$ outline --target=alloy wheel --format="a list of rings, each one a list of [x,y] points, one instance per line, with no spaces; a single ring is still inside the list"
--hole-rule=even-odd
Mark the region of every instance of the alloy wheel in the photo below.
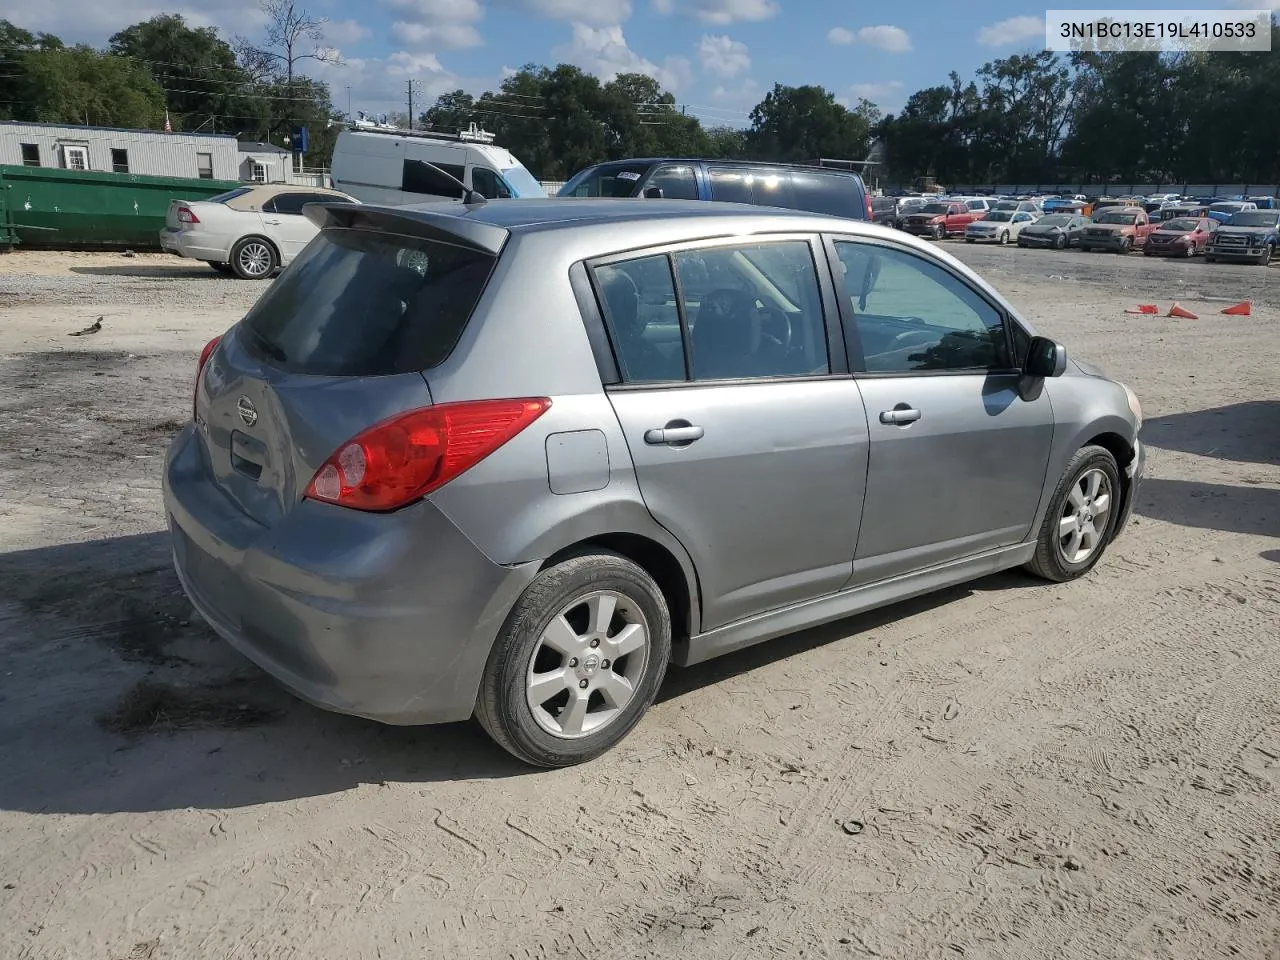
[[[238,263],[245,274],[255,277],[264,276],[270,268],[272,260],[272,253],[265,243],[258,241],[250,241],[242,246],[238,255]]]
[[[595,591],[570,601],[544,628],[532,655],[526,677],[526,700],[537,725],[557,738],[576,739],[600,731],[616,719],[632,699],[645,674],[650,654],[650,629],[639,606],[619,591]]]
[[[1113,493],[1110,478],[1100,469],[1094,468],[1085,472],[1076,480],[1064,502],[1058,530],[1058,544],[1063,560],[1072,565],[1085,562],[1098,550],[1104,539],[1108,526],[1113,503]]]

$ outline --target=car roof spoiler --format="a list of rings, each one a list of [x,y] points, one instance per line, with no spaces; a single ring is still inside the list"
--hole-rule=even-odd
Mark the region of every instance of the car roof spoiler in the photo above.
[[[420,237],[465,247],[494,256],[499,254],[509,236],[509,231],[502,227],[443,210],[381,206],[337,202],[304,204],[303,214],[321,229],[331,228],[362,229]],[[467,206],[447,201],[439,205],[456,210],[468,210]]]

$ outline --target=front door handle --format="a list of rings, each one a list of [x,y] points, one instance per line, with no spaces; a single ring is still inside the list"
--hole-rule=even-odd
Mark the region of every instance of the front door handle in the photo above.
[[[921,419],[921,412],[900,403],[892,410],[880,412],[879,419],[882,424],[904,426]]]
[[[653,428],[646,431],[644,435],[645,443],[651,445],[686,445],[703,437],[704,431],[702,427],[678,421],[661,428]]]

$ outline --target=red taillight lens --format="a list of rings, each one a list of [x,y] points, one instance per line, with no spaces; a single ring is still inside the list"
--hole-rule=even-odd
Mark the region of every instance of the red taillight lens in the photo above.
[[[342,445],[318,470],[303,495],[308,498],[366,511],[390,511],[422,498],[479,463],[540,417],[552,405],[549,398],[522,398],[450,403],[411,411],[373,426]]]
[[[218,336],[209,341],[202,349],[199,356],[195,381],[195,388],[193,394],[193,420],[195,416],[195,394],[198,390],[203,369],[222,338]]]
[[[873,221],[874,219],[872,202],[870,196],[866,194],[865,198],[867,221]]]
[[[180,222],[187,223],[200,223],[198,216],[189,207],[183,206],[178,208],[177,215]]]

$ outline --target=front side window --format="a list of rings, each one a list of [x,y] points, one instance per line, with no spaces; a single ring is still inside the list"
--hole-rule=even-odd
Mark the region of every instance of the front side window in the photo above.
[[[837,241],[835,245],[843,271],[845,287],[852,303],[852,326],[847,339],[860,344],[867,373],[905,373],[943,371],[984,371],[1011,367],[1002,314],[959,278],[925,258],[896,249],[852,241]]]
[[[696,177],[693,166],[686,164],[667,164],[657,168],[647,183],[645,188],[656,187],[661,188],[663,197],[669,199],[686,199],[695,200],[699,198]]]
[[[486,199],[495,199],[508,198],[512,197],[512,191],[503,179],[494,171],[488,168],[476,166],[472,168],[472,188]]]
[[[637,163],[590,167],[576,175],[560,189],[557,195],[563,197],[588,197],[625,198],[633,196],[639,183],[649,169],[649,165]]]

